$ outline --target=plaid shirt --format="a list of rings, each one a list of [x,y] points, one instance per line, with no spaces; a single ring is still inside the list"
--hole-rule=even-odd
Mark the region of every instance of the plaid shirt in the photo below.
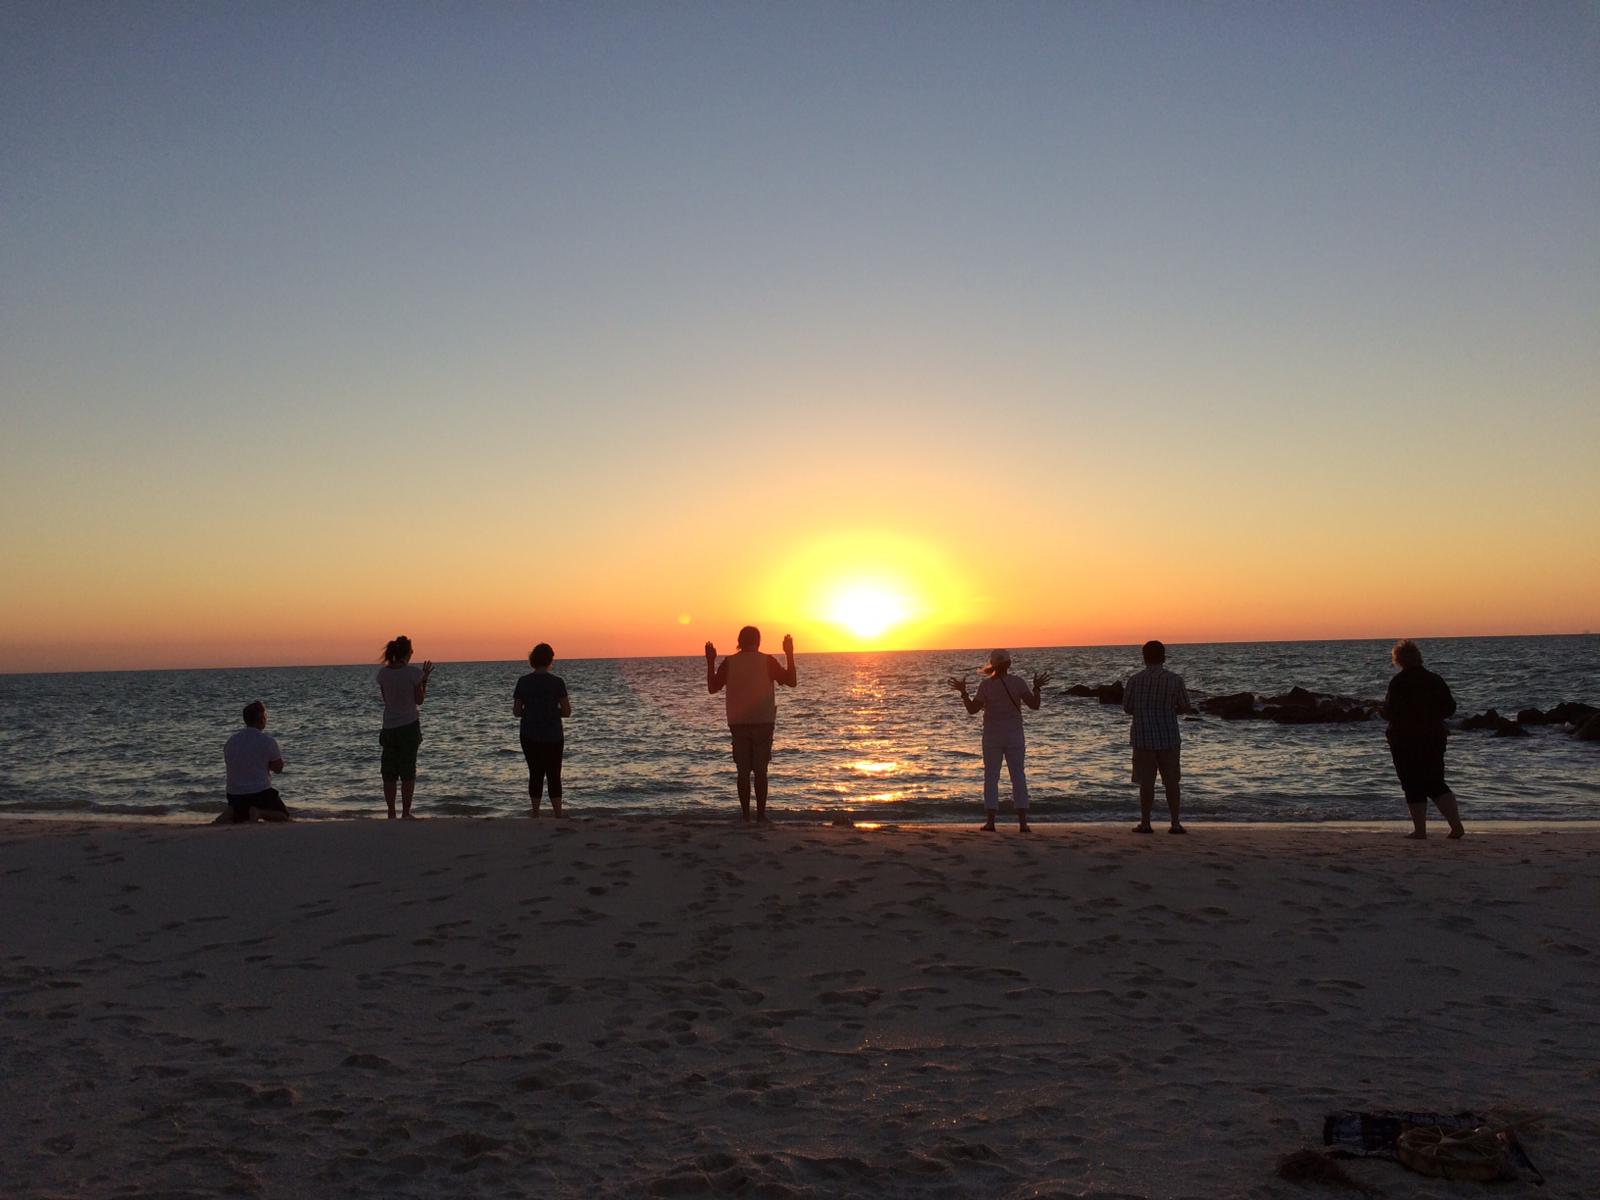
[[[1181,740],[1176,713],[1191,707],[1183,679],[1161,665],[1151,665],[1130,677],[1125,687],[1123,710],[1132,715],[1131,734],[1132,748],[1140,750],[1177,750]]]

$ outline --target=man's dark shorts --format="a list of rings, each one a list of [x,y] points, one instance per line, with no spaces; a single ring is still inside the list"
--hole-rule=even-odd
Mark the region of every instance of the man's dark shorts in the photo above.
[[[420,720],[401,727],[382,729],[379,739],[382,748],[381,773],[384,780],[414,781],[416,777],[418,752],[422,738]]]
[[[1391,753],[1398,778],[1408,804],[1425,804],[1428,800],[1447,794],[1450,790],[1444,779],[1444,766],[1446,739],[1438,737],[1392,738],[1390,743]]]
[[[287,815],[287,811],[278,791],[273,787],[257,793],[240,795],[229,794],[227,798],[235,823],[243,823],[251,820],[249,809],[254,808],[260,810],[277,811]]]
[[[765,770],[769,764],[772,753],[775,725],[771,723],[758,724],[729,724],[734,760],[739,771]]]

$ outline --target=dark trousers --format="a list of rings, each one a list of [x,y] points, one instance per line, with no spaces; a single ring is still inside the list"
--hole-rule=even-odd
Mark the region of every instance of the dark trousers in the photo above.
[[[235,823],[248,822],[250,808],[288,813],[278,791],[274,788],[269,788],[260,792],[248,794],[228,794],[227,798]]]
[[[533,741],[523,738],[521,745],[529,769],[529,782],[528,787],[530,799],[537,801],[547,779],[549,795],[553,802],[562,798],[561,770],[564,742]]]

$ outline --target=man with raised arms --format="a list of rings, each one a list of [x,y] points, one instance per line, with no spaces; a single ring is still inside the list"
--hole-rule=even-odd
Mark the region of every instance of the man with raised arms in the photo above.
[[[726,710],[737,773],[737,786],[743,821],[750,821],[750,803],[753,777],[757,823],[765,823],[768,792],[768,767],[772,751],[776,714],[775,684],[797,687],[797,676],[792,635],[785,635],[782,645],[787,664],[781,664],[771,655],[760,653],[761,633],[755,626],[746,626],[738,632],[738,652],[717,664],[715,646],[709,640],[705,645],[708,693],[725,692]]]

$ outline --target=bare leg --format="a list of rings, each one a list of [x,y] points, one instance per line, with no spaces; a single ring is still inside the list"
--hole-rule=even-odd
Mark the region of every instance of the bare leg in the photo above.
[[[1458,839],[1464,836],[1465,830],[1460,818],[1457,801],[1453,793],[1447,792],[1434,798],[1434,804],[1445,818],[1449,824],[1451,831],[1448,837],[1452,839]]]
[[[742,820],[746,822],[750,821],[750,808],[751,786],[750,769],[742,767],[738,769],[737,780],[738,797],[741,809]]]
[[[1170,819],[1170,832],[1175,833],[1186,832],[1180,821],[1181,784],[1179,779],[1175,778],[1169,780],[1163,777],[1163,782]],[[1147,810],[1144,818],[1148,821],[1149,814]]]
[[[1149,832],[1151,828],[1151,817],[1153,809],[1154,799],[1155,780],[1153,775],[1148,779],[1140,779],[1139,784],[1140,810],[1140,820],[1136,832]]]
[[[395,819],[397,815],[396,810],[396,800],[398,784],[398,779],[385,777],[383,781],[383,789],[388,811],[388,819]]]
[[[1426,830],[1426,803],[1413,803],[1408,801],[1408,808],[1414,827],[1413,832],[1405,836],[1409,839],[1414,840],[1425,839],[1427,835]]]
[[[766,823],[766,807],[768,795],[768,782],[767,767],[758,765],[754,770],[754,788],[756,804],[756,823]]]
[[[414,778],[407,780],[401,780],[400,787],[403,807],[402,819],[415,819],[412,812],[412,805],[416,782]]]

